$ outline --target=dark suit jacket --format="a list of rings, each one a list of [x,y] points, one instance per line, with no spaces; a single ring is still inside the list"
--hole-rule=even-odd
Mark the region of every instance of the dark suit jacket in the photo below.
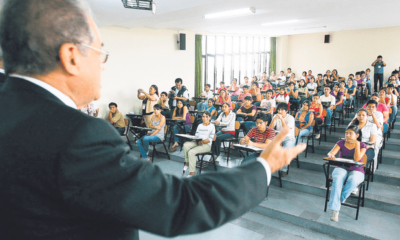
[[[6,75],[5,74],[0,72],[0,90],[3,85],[5,81],[6,77]]]
[[[256,206],[266,195],[267,179],[265,169],[258,161],[227,171],[203,175],[189,179],[182,179],[168,175],[164,175],[158,167],[148,162],[135,159],[127,146],[114,128],[102,119],[93,118],[65,105],[57,98],[44,89],[25,80],[9,77],[0,92],[1,125],[0,132],[0,239],[130,239],[138,239],[138,229],[166,236],[195,233],[212,229],[238,217]]]

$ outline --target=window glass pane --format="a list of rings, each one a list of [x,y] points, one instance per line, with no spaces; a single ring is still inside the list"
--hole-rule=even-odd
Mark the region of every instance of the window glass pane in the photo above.
[[[260,39],[260,52],[266,51],[265,50],[265,39],[266,38],[262,37]]]
[[[206,36],[202,36],[202,55],[205,55],[206,53]]]
[[[207,53],[210,54],[215,54],[215,45],[216,47],[215,40],[215,36],[207,36]]]
[[[240,75],[239,77],[240,69],[240,56],[238,55],[233,55],[233,66],[234,78],[238,79],[238,84],[240,81]]]
[[[225,39],[225,54],[231,54],[232,52],[232,37],[230,36],[226,36]]]
[[[266,56],[266,65],[265,69],[267,70],[265,70],[268,74],[270,71],[270,54],[269,52]]]
[[[254,56],[255,60],[254,58],[255,65],[254,67],[255,71],[255,75],[259,78],[257,79],[260,79],[261,75],[260,57],[260,55],[261,54],[258,53],[254,54]]]
[[[207,83],[211,85],[211,89],[215,88],[214,87],[214,70],[215,58],[213,57],[209,57],[208,55],[207,60]]]
[[[247,74],[249,78],[249,80],[252,80],[252,78],[254,75],[254,67],[253,69],[254,64],[254,60],[253,56],[255,55],[251,54],[247,54]]]
[[[216,84],[217,82],[216,89],[219,88],[219,83],[223,81],[223,56],[217,56],[216,59],[217,62],[216,63],[217,79]]]
[[[232,67],[231,69],[232,61],[232,57],[229,55],[225,55],[224,73],[224,81],[226,85],[226,86],[230,86],[230,85],[232,78],[231,73],[232,75]]]
[[[255,54],[257,52],[259,52],[259,40],[260,38],[259,37],[255,37],[254,40],[254,50]]]
[[[224,54],[224,36],[217,36],[217,54]]]
[[[269,52],[270,50],[270,38],[265,38],[265,51]]]
[[[234,37],[233,38],[233,52],[235,53],[239,53],[240,51],[240,38],[236,36]]]
[[[253,51],[253,39],[255,38],[249,37],[247,40],[247,53],[252,53]]]
[[[240,63],[241,61],[240,68],[240,76],[243,80],[244,76],[247,76],[247,64],[246,60],[247,60],[246,54],[241,54],[241,56]]]
[[[240,37],[240,51],[241,53],[245,53],[247,52],[246,47],[247,46],[246,37]]]

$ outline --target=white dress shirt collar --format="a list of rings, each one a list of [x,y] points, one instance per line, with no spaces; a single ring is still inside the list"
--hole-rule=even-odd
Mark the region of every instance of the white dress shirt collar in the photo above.
[[[5,74],[5,70],[1,68],[0,69],[0,73],[1,73]]]
[[[63,93],[57,89],[50,85],[42,81],[31,77],[15,74],[11,74],[10,77],[14,77],[18,78],[23,79],[32,83],[38,86],[43,88],[55,96],[66,105],[72,108],[77,109],[77,106],[73,100]]]

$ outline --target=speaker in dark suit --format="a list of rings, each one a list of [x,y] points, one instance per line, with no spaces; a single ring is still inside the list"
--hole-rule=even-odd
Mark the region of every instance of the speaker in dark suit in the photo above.
[[[0,69],[0,90],[5,81],[6,77],[6,76],[3,69]]]

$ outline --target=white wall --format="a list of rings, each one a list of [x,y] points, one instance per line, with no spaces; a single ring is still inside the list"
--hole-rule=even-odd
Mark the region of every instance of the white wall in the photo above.
[[[110,57],[105,65],[105,69],[102,76],[102,98],[95,103],[100,109],[99,117],[104,117],[108,110],[108,103],[115,102],[118,104],[118,108],[123,115],[133,111],[136,113],[140,111],[141,103],[137,98],[137,91],[140,87],[147,91],[152,84],[156,84],[160,91],[168,91],[174,84],[175,78],[183,78],[183,83],[189,90],[191,97],[194,93],[195,43],[195,32],[186,31],[180,33],[186,33],[186,51],[180,51],[176,42],[178,33],[176,30],[166,29],[157,30],[146,28],[142,28],[128,29],[116,27],[99,28],[102,40],[105,45],[104,50],[110,51]]]
[[[293,72],[295,72],[297,77],[301,76],[301,71],[313,70],[313,74],[323,73],[327,70],[337,69],[340,76],[347,77],[351,73],[369,68],[373,71],[371,64],[378,55],[382,55],[384,60],[387,64],[384,78],[387,79],[393,70],[400,67],[400,46],[399,42],[400,36],[400,27],[381,28],[356,30],[347,31],[331,32],[331,39],[330,43],[324,44],[324,35],[329,33],[322,33],[286,36],[277,38],[277,71],[291,67]]]

